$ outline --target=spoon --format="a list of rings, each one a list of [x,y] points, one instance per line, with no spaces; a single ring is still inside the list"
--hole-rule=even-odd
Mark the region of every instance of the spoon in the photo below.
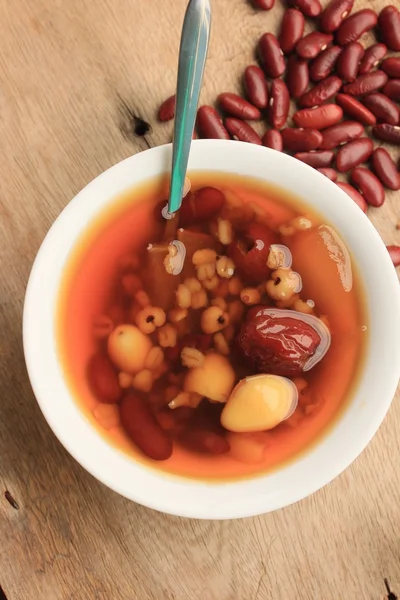
[[[185,178],[198,105],[208,47],[211,22],[211,13],[210,0],[190,0],[185,15],[182,31],[179,54],[176,100],[176,106],[174,126],[172,165],[168,212],[173,214],[181,207]]]

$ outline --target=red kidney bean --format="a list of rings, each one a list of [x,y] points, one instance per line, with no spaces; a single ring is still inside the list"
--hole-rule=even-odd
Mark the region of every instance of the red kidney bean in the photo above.
[[[390,246],[386,246],[387,249],[391,259],[395,267],[396,267],[400,266],[400,246],[392,245],[388,245]]]
[[[293,120],[297,127],[304,128],[324,129],[339,122],[343,116],[343,110],[335,104],[325,104],[318,107],[309,109],[303,109],[296,112],[293,116]]]
[[[328,45],[332,42],[333,38],[332,34],[327,34],[317,31],[313,31],[301,39],[296,45],[296,51],[298,55],[302,58],[306,59],[310,59],[314,58],[322,51],[326,49]]]
[[[359,96],[367,94],[376,91],[385,85],[388,80],[388,76],[384,72],[380,70],[376,70],[357,77],[355,81],[347,84],[343,86],[344,93],[354,96]]]
[[[378,19],[376,12],[371,9],[364,9],[355,13],[343,21],[338,30],[336,36],[336,40],[339,45],[343,46],[351,42],[357,41],[362,35],[376,26]]]
[[[88,382],[91,389],[97,400],[103,403],[113,404],[119,401],[122,395],[122,390],[119,384],[117,371],[109,358],[103,354],[97,353],[91,357],[87,369]]]
[[[186,446],[193,450],[191,451],[215,455],[224,454],[230,451],[230,446],[226,438],[221,435],[211,431],[202,429],[192,430],[186,432],[180,437],[180,441]]]
[[[267,11],[272,9],[275,3],[275,0],[253,0],[253,4],[259,9]]]
[[[381,124],[375,125],[372,129],[372,135],[377,139],[394,144],[395,145],[400,145],[400,126],[395,126],[388,124]]]
[[[369,138],[360,138],[349,142],[340,148],[336,157],[336,166],[339,172],[346,172],[352,169],[361,163],[366,162],[371,155],[373,150],[373,141]]]
[[[199,108],[197,114],[197,128],[200,135],[202,137],[210,139],[230,139],[229,133],[227,131],[224,126],[221,118],[216,109],[210,106],[204,105]]]
[[[218,189],[210,186],[206,186],[199,189],[194,192],[189,192],[182,203],[179,213],[179,227],[187,227],[210,220],[220,211],[225,202],[225,195]]]
[[[299,106],[306,108],[320,105],[334,96],[340,89],[342,85],[342,82],[340,78],[336,76],[330,76],[319,83],[299,98]]]
[[[290,103],[290,98],[288,88],[282,79],[276,79],[272,82],[271,89],[271,94],[269,102],[268,117],[271,124],[275,129],[280,129],[285,125],[288,115]]]
[[[385,44],[380,43],[376,43],[366,49],[363,59],[361,61],[358,72],[359,75],[365,74],[369,72],[372,68],[378,65],[380,61],[384,58],[387,53],[387,48]]]
[[[372,125],[376,123],[376,118],[374,114],[370,111],[360,102],[355,98],[346,94],[337,94],[336,99],[337,104],[342,107],[345,113],[357,120],[365,125]]]
[[[323,32],[331,33],[337,30],[340,26],[344,19],[348,16],[352,9],[354,4],[354,0],[332,0],[330,2],[322,13],[320,20],[320,26]]]
[[[281,151],[283,150],[283,143],[281,134],[278,130],[274,129],[269,129],[264,135],[262,139],[262,145],[266,147]]]
[[[218,96],[218,101],[222,109],[229,114],[240,119],[253,120],[258,120],[261,116],[260,110],[254,106],[237,94],[226,92],[228,93],[223,93]]]
[[[299,58],[293,54],[288,59],[286,75],[286,83],[291,96],[294,98],[298,98],[306,92],[309,82],[309,75],[308,62]]]
[[[187,406],[181,406],[172,410],[168,408],[163,409],[156,414],[157,421],[162,429],[170,434],[170,435],[177,436],[181,435],[191,422],[193,418],[195,411],[191,408]]]
[[[308,152],[298,152],[293,156],[298,159],[312,167],[317,168],[327,168],[332,162],[335,154],[331,151],[312,151]]]
[[[371,164],[375,173],[383,185],[388,188],[394,190],[400,190],[400,175],[393,160],[385,148],[376,148],[372,154]]]
[[[364,54],[364,47],[358,42],[351,42],[344,47],[342,52],[338,58],[336,66],[336,70],[339,77],[345,82],[353,81],[356,79],[360,62]]]
[[[171,120],[174,118],[175,112],[176,96],[174,95],[166,99],[161,105],[159,109],[158,116],[159,121],[163,121],[162,122]]]
[[[364,127],[359,123],[355,121],[344,121],[325,129],[322,133],[323,138],[319,148],[326,150],[330,150],[338,146],[361,136],[364,132]]]
[[[320,15],[322,11],[322,7],[320,1],[321,0],[291,0],[291,6],[298,8],[302,12],[304,16],[309,17],[316,17]]]
[[[378,121],[394,125],[398,125],[400,120],[400,110],[393,101],[383,94],[379,93],[373,93],[363,97],[363,102],[368,109],[375,115]]]
[[[366,167],[356,167],[351,174],[351,181],[361,192],[367,203],[372,206],[379,207],[384,203],[385,197],[384,189],[378,178]]]
[[[303,37],[305,19],[302,13],[296,9],[290,8],[285,11],[282,20],[280,33],[278,39],[280,46],[284,54],[288,54],[293,51],[297,43]]]
[[[282,51],[279,45],[277,38],[271,33],[265,33],[260,39],[258,45],[258,50],[261,63],[262,66],[266,75],[272,78],[276,78],[281,76],[285,70],[285,63]]]
[[[130,438],[146,456],[155,460],[166,460],[172,455],[173,447],[172,440],[164,430],[160,426],[152,412],[146,400],[140,396],[133,393],[128,393],[122,400],[120,404],[120,411],[121,423],[125,431]]]
[[[317,169],[317,170],[324,175],[329,179],[334,182],[336,182],[337,178],[337,173],[333,168],[326,167]]]
[[[331,46],[317,56],[310,66],[310,78],[314,81],[320,81],[327,78],[331,74],[334,69],[339,56],[342,52],[342,48],[338,46]]]
[[[317,129],[306,129],[284,128],[281,133],[282,135],[283,145],[286,150],[294,152],[304,152],[313,150],[319,147],[322,141],[322,135]]]
[[[384,94],[392,100],[399,102],[400,102],[400,79],[394,79],[388,81],[382,90]]]
[[[245,142],[261,145],[261,138],[257,133],[250,125],[245,122],[235,118],[226,118],[224,122],[225,126],[227,130],[232,136],[240,141]]]
[[[246,68],[244,74],[244,85],[245,91],[250,102],[259,109],[264,109],[268,104],[268,88],[264,73],[261,68],[255,65],[251,65]]]
[[[388,47],[390,49],[394,51],[400,51],[400,12],[395,6],[391,5],[386,7],[380,12],[378,22],[383,41]]]
[[[392,78],[396,78],[400,77],[400,57],[391,57],[382,61],[380,67],[388,76]]]
[[[346,193],[359,207],[365,214],[368,208],[367,203],[363,196],[351,185],[347,183],[343,182],[336,182],[336,185]]]

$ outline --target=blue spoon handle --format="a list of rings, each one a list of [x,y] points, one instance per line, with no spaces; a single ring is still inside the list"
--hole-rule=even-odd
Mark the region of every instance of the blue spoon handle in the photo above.
[[[208,48],[211,20],[211,13],[210,0],[190,0],[185,16],[182,31],[179,56],[174,129],[172,167],[168,211],[173,214],[181,207],[183,190],[194,127]]]

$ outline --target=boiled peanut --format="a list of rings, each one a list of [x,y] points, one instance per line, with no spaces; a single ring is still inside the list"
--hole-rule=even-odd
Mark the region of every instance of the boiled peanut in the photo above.
[[[152,343],[149,337],[141,332],[138,328],[132,325],[124,324],[116,327],[108,339],[108,354],[112,362],[122,371],[126,373],[133,374],[142,370],[147,356],[152,347]]]

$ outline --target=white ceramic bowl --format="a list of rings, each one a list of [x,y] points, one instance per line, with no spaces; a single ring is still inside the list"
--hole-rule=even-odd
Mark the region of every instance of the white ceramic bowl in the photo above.
[[[114,166],[94,180],[73,199],[54,223],[42,244],[33,266],[26,294],[23,327],[25,357],[33,389],[44,416],[57,437],[74,458],[97,479],[126,497],[154,509],[180,516],[213,519],[223,519],[250,516],[278,509],[303,498],[324,486],[351,464],[369,442],[378,429],[389,407],[398,383],[400,367],[400,295],[398,279],[384,245],[369,220],[347,195],[320,173],[290,156],[258,146],[231,141],[199,140],[192,145],[189,169],[240,174],[275,183],[303,198],[325,216],[342,236],[359,268],[366,292],[370,319],[370,343],[364,369],[352,402],[332,431],[307,453],[287,466],[268,475],[234,483],[204,483],[176,477],[144,467],[108,444],[82,414],[69,392],[57,359],[54,328],[56,301],[64,265],[76,241],[91,220],[119,194],[129,188],[169,170],[171,158],[171,145],[159,147],[135,155]]]

